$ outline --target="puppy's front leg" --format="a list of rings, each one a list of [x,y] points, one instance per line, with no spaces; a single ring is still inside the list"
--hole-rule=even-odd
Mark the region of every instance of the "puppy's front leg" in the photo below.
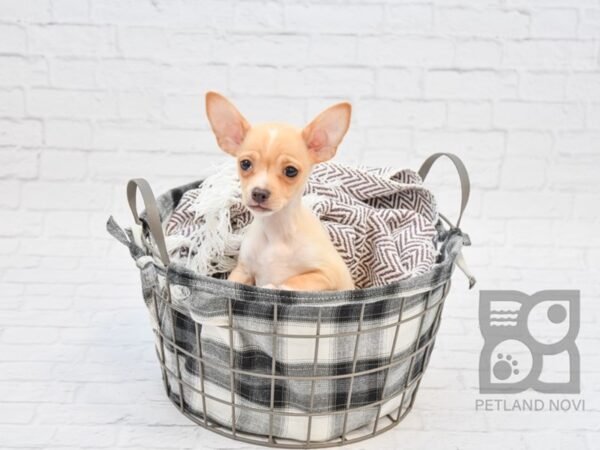
[[[311,272],[305,273],[291,277],[284,281],[279,287],[282,289],[305,291],[322,291],[335,289],[334,283],[320,271]]]
[[[249,285],[254,285],[255,281],[254,277],[249,273],[244,264],[238,261],[237,266],[233,270],[228,277],[228,280],[231,281]]]

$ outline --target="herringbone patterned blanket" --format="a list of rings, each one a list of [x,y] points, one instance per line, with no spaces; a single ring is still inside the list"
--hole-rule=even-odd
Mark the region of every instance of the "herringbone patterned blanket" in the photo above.
[[[437,252],[433,241],[436,235],[437,210],[434,197],[430,191],[422,186],[421,178],[414,171],[385,168],[353,168],[331,162],[315,166],[305,192],[305,201],[324,224],[335,246],[349,267],[357,288],[382,286],[428,272],[436,260]],[[200,187],[186,192],[166,225],[167,243],[171,259],[198,271],[198,267],[192,263],[208,239],[205,217],[198,213],[197,205],[204,195],[212,195],[206,190],[218,188],[220,179],[227,179],[218,173],[207,179]],[[233,197],[229,203],[229,223],[232,233],[227,239],[225,252],[203,267],[216,268],[212,273],[206,269],[204,275],[213,275],[235,264],[235,260],[244,229],[252,219],[251,213],[240,203],[239,187],[233,190]],[[194,239],[194,233],[203,232],[202,239]],[[208,230],[215,233],[223,230]]]

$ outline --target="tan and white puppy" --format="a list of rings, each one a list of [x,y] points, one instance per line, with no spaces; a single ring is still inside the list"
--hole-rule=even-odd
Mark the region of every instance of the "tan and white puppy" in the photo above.
[[[301,201],[304,190],[313,165],[329,160],[333,157],[349,126],[352,107],[347,103],[340,103],[325,110],[302,130],[286,124],[272,123],[251,126],[233,105],[220,94],[209,92],[206,96],[206,111],[213,131],[222,150],[236,158],[242,191],[242,201],[254,216],[242,243],[237,266],[230,274],[229,280],[237,282],[271,288],[306,291],[339,290],[353,289],[354,285],[349,270],[331,242],[328,234],[317,217]]]

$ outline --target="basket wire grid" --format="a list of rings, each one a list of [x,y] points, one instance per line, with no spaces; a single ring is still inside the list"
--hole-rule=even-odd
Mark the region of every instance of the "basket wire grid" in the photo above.
[[[277,318],[278,304],[274,305],[272,330],[268,333],[235,326],[232,299],[228,299],[228,324],[221,327],[229,332],[229,367],[209,360],[203,356],[201,338],[202,326],[172,302],[169,283],[166,279],[166,296],[161,295],[155,286],[152,291],[154,315],[158,328],[154,330],[157,338],[157,355],[161,368],[164,387],[169,398],[179,409],[181,413],[197,424],[216,433],[242,442],[280,448],[321,448],[344,445],[361,441],[382,433],[396,426],[412,409],[421,380],[431,354],[440,322],[444,302],[450,288],[451,281],[447,280],[441,285],[442,293],[438,301],[431,302],[433,289],[429,291],[423,310],[408,318],[404,317],[405,296],[393,300],[400,302],[399,313],[394,322],[366,329],[362,328],[365,306],[363,302],[356,330],[333,334],[321,334],[321,311],[316,318],[316,335],[278,333]],[[290,376],[276,373],[276,358],[272,358],[270,375],[236,368],[233,347],[234,332],[256,334],[271,337],[274,353],[279,338],[306,338],[315,340],[312,376]],[[263,436],[240,431],[236,426],[236,407],[264,414],[265,410],[237,403],[235,399],[236,388],[235,379],[237,374],[255,377],[269,378],[270,383],[269,410],[269,434]],[[343,375],[317,375],[317,364],[321,339],[354,336],[354,347],[351,372]],[[356,372],[360,339],[363,334],[381,331],[391,327],[395,328],[391,351],[386,364]],[[310,382],[310,408],[305,412],[278,411],[275,404],[275,381],[301,380]],[[321,380],[330,380],[336,378],[349,378],[345,408],[334,411],[317,411],[313,409],[316,383]],[[351,408],[354,381],[357,376],[383,371],[383,382],[377,401]],[[273,433],[273,418],[279,415],[307,417],[308,423],[306,439],[302,441],[277,438]],[[342,432],[337,439],[325,441],[311,441],[313,416],[344,414]],[[204,390],[205,366],[228,370],[231,396],[229,401],[209,394]],[[176,342],[175,333],[176,314],[186,316],[193,324],[198,353],[193,353],[185,349]],[[399,358],[394,355],[401,325],[414,320],[419,320],[416,338],[409,353]],[[353,431],[350,438],[347,428],[349,414],[372,407],[378,408],[373,424]],[[409,366],[402,388],[386,397],[384,395],[390,369],[410,359]],[[199,364],[200,388],[192,385],[181,377],[180,357],[193,359]],[[231,426],[225,426],[209,418],[210,413],[207,409],[207,400],[218,402],[231,408]],[[193,411],[186,400],[185,388],[202,397],[202,412]],[[401,396],[398,408],[380,418],[383,404]],[[160,319],[158,312],[161,306],[169,312],[171,329],[169,334],[162,329],[165,325]],[[433,321],[429,331],[421,336],[425,313],[435,309]],[[168,367],[165,358],[165,345],[171,346],[175,357],[175,371]],[[174,380],[178,388],[175,396],[168,380]],[[414,375],[416,358],[422,358],[422,364]]]

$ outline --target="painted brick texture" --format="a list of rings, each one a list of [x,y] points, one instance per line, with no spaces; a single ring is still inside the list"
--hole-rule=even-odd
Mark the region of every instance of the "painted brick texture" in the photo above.
[[[461,156],[472,173],[473,193],[463,225],[475,244],[464,253],[482,289],[516,289],[528,292],[552,288],[581,289],[583,315],[579,341],[582,363],[582,393],[588,411],[581,413],[476,412],[478,354],[483,341],[477,324],[477,296],[457,270],[433,357],[412,414],[396,430],[352,448],[477,449],[599,449],[600,367],[598,324],[600,320],[600,212],[600,2],[596,0],[446,0],[282,1],[238,0],[0,0],[0,448],[250,448],[199,429],[182,417],[164,397],[136,269],[124,248],[107,235],[104,222],[111,213],[124,225],[132,223],[125,204],[125,182],[132,177],[145,176],[157,192],[207,175],[214,164],[228,161],[216,146],[204,114],[203,93],[215,89],[231,97],[250,121],[278,120],[303,125],[328,104],[347,99],[355,106],[351,128],[338,154],[338,162],[416,168],[429,153],[448,150]],[[443,210],[452,218],[459,205],[458,182],[449,164],[440,164],[430,176]]]

